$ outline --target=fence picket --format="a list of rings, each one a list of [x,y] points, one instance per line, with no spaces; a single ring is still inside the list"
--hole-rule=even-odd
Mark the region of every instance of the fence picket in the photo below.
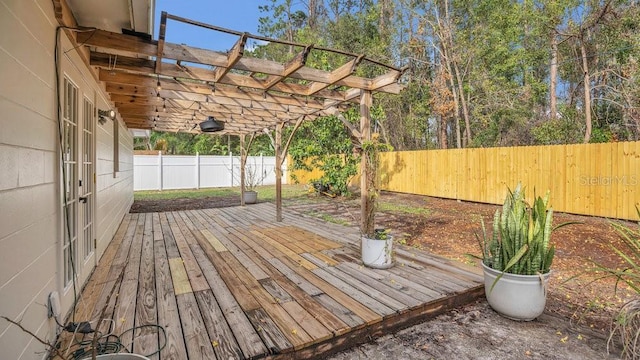
[[[182,189],[193,189],[219,187],[239,186],[239,157],[231,155],[225,156],[208,156],[196,154],[195,156],[184,156],[164,155],[160,153],[156,155],[134,155],[134,190],[159,190]],[[256,173],[267,174],[261,185],[275,185],[275,157],[269,156],[248,156],[247,161],[247,167],[255,167]],[[286,178],[282,180],[286,183]]]

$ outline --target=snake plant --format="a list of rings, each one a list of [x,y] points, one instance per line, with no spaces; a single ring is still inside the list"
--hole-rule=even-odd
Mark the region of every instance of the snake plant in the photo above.
[[[532,275],[549,273],[555,253],[555,246],[550,243],[551,234],[556,229],[569,223],[562,224],[556,228],[552,228],[553,214],[552,208],[548,206],[549,198],[549,192],[543,197],[534,197],[533,207],[526,202],[524,189],[519,183],[514,191],[509,190],[501,211],[497,209],[494,217],[492,235],[488,238],[483,220],[482,223],[483,239],[479,241],[483,254],[483,261],[485,265],[493,269],[503,272],[522,275]]]

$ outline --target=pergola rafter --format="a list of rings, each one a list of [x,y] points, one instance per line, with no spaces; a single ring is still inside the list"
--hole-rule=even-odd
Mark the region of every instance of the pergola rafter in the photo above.
[[[100,30],[78,33],[77,42],[90,48],[90,65],[97,67],[100,80],[104,82],[118,111],[129,126],[174,131],[200,131],[192,125],[205,120],[207,116],[214,116],[225,123],[225,134],[246,134],[260,131],[264,128],[275,129],[276,124],[283,122],[294,122],[302,116],[309,120],[327,114],[326,110],[336,108],[342,110],[346,107],[358,103],[361,91],[397,93],[403,88],[397,83],[404,70],[369,59],[362,55],[272,39],[222,28],[162,12],[158,41],[146,38]],[[237,36],[237,41],[229,51],[223,52],[167,42],[168,20],[177,21]],[[250,39],[282,44],[300,49],[287,63],[245,56],[245,46]],[[307,65],[307,60],[312,51],[326,51],[341,55],[348,60],[334,70],[319,70]],[[368,62],[382,69],[383,74],[373,78],[367,78],[355,75],[358,65]],[[200,111],[188,115],[195,105]],[[162,114],[154,111],[160,106]]]

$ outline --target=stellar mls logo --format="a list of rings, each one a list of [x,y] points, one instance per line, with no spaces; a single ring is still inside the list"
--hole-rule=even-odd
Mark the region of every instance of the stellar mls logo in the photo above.
[[[580,185],[585,186],[609,186],[613,185],[630,186],[636,186],[640,183],[639,179],[637,175],[610,176],[591,176],[583,175],[579,177]]]

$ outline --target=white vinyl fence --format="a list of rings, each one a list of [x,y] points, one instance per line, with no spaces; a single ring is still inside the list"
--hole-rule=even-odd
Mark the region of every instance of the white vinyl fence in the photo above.
[[[213,156],[187,155],[183,156],[169,155],[159,155],[134,155],[134,190],[158,190],[181,189],[193,189],[217,187],[231,187],[240,185],[240,157],[231,155],[227,156]],[[247,168],[251,167],[255,168],[247,171],[253,171],[257,174],[266,174],[260,185],[268,185],[275,184],[275,157],[269,156],[247,156]],[[286,164],[283,168],[283,183],[286,183]]]

